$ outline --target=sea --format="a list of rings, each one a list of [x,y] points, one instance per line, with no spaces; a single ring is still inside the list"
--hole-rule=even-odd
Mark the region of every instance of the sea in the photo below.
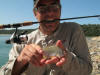
[[[7,62],[9,58],[8,59],[10,48],[11,50],[12,44],[6,44],[5,41],[9,39],[11,35],[0,35],[0,67],[7,63]]]

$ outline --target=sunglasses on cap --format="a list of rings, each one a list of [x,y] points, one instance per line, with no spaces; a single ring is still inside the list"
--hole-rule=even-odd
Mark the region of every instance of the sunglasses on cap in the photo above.
[[[34,9],[36,10],[40,13],[42,13],[40,14],[46,13],[51,11],[56,12],[62,7],[58,4],[54,4],[50,5],[43,5],[39,6],[36,8]]]

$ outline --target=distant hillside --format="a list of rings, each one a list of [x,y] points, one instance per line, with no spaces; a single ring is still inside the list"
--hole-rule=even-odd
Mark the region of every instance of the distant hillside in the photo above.
[[[11,34],[15,32],[15,30],[13,29],[11,30],[0,30],[0,34]],[[35,30],[36,29],[21,29],[23,30],[19,29],[18,30],[18,34],[25,31],[29,31],[26,33],[29,33]]]
[[[81,25],[82,29],[84,32],[86,36],[100,36],[100,24],[83,24],[85,25]],[[0,30],[0,34],[11,34],[16,30],[13,29],[11,30]],[[35,30],[36,29],[23,29],[21,30],[22,29],[18,30],[18,33],[20,33],[24,31],[28,31],[28,33],[29,33]]]
[[[82,29],[84,32],[86,36],[100,36],[100,24],[87,24],[89,25],[83,24],[85,25],[81,25]]]

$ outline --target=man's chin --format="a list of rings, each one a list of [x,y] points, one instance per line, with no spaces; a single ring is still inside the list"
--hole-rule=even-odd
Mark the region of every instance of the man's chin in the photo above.
[[[55,32],[56,28],[48,28],[47,31],[50,32]]]

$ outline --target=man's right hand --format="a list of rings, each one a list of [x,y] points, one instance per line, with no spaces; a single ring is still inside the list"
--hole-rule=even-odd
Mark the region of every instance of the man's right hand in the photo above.
[[[42,48],[38,45],[32,44],[27,44],[29,45],[25,45],[25,46],[18,57],[15,63],[12,71],[12,75],[20,75],[20,74],[22,71],[24,67],[27,63],[30,63],[34,65],[35,66],[41,66],[45,64],[41,62],[41,61],[43,57],[43,52]]]
[[[41,66],[42,64],[41,65],[40,61],[43,57],[43,52],[42,48],[38,45],[32,44],[28,44],[30,45],[25,45],[24,49],[22,51],[17,59],[17,62],[22,62],[20,63],[25,64],[29,62],[30,63],[36,66]]]

